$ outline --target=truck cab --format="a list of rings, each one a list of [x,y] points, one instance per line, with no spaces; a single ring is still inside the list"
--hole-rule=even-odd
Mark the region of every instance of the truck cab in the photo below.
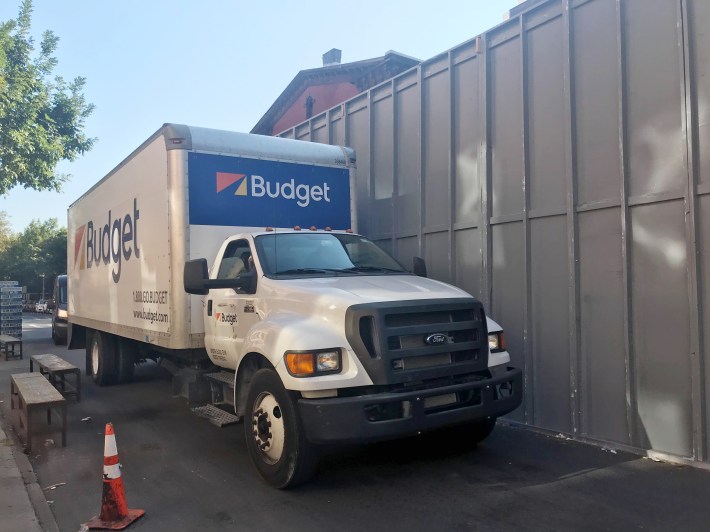
[[[52,338],[56,346],[67,342],[68,316],[67,306],[68,302],[67,275],[58,275],[55,280],[54,286],[53,297],[55,304],[52,313]]]
[[[203,296],[206,351],[215,365],[235,370],[234,406],[239,417],[243,415],[247,445],[261,477],[276,487],[286,487],[306,480],[312,471],[317,444],[364,442],[398,438],[449,426],[461,426],[461,435],[474,443],[485,438],[494,427],[496,418],[515,409],[522,400],[522,371],[511,367],[499,326],[489,335],[489,322],[480,302],[464,291],[444,283],[412,274],[366,237],[344,231],[295,229],[238,234],[225,240],[210,270],[204,258],[186,262],[184,275],[185,291]]]

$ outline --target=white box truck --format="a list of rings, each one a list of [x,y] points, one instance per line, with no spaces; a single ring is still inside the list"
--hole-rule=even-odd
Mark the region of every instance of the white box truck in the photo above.
[[[501,329],[486,317],[479,301],[460,289],[425,277],[424,262],[416,258],[413,274],[369,240],[357,234],[353,199],[355,153],[347,148],[270,137],[166,124],[68,208],[68,273],[70,348],[86,348],[86,370],[100,386],[130,380],[136,361],[157,359],[173,373],[173,389],[194,404],[206,403],[197,410],[217,424],[243,420],[247,446],[257,471],[269,484],[282,489],[308,480],[316,464],[319,444],[386,440],[452,426],[474,445],[492,431],[496,418],[515,409],[523,399],[521,370],[510,367]]]

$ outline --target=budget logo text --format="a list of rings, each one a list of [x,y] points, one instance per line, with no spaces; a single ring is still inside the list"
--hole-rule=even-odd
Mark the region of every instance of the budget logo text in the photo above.
[[[313,201],[318,202],[323,201],[330,203],[330,186],[325,182],[321,185],[297,184],[293,178],[282,182],[266,180],[263,176],[231,173],[216,172],[216,189],[218,194],[236,184],[234,196],[250,196],[256,198],[264,198],[292,200],[301,208],[307,207]]]

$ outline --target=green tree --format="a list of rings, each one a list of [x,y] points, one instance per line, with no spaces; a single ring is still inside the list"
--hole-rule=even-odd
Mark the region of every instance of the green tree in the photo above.
[[[0,211],[0,253],[4,252],[13,236],[12,232],[10,228],[10,224],[7,218],[7,213],[4,211]]]
[[[54,279],[59,274],[66,273],[67,255],[67,233],[65,228],[59,228],[56,217],[43,222],[36,220],[32,221],[24,231],[14,236],[10,241],[6,249],[0,253],[0,277],[9,280],[18,280],[20,285],[27,286],[27,290],[32,293],[40,293],[42,289],[42,278],[44,274],[45,294],[48,298]]]
[[[0,22],[0,194],[4,194],[17,185],[36,190],[59,190],[69,176],[55,173],[56,167],[61,160],[71,161],[92,148],[94,140],[84,134],[84,121],[92,112],[95,106],[87,103],[83,94],[86,78],[78,77],[69,83],[59,76],[52,77],[52,73],[58,62],[54,55],[59,39],[50,30],[43,33],[38,54],[34,54],[34,41],[30,35],[32,6],[32,0],[23,0],[17,20]]]

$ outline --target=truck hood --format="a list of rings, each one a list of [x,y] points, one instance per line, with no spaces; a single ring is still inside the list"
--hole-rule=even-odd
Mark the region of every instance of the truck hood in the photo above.
[[[355,304],[372,302],[403,301],[424,299],[465,298],[472,296],[462,290],[441,282],[411,275],[396,275],[370,276],[362,275],[357,276],[317,278],[290,280],[268,280],[271,289],[278,291],[277,297],[288,299],[296,299],[302,305],[310,301],[315,301],[328,306],[345,307]]]

